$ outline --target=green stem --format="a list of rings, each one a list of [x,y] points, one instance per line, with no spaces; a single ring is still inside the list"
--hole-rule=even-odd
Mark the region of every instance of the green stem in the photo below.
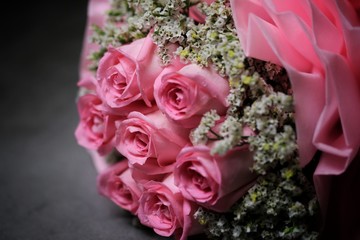
[[[223,138],[223,137],[211,129],[208,131],[218,138],[218,140],[224,139]]]

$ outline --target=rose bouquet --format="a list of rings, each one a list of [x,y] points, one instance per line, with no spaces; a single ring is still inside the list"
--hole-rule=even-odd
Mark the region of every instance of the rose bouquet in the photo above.
[[[181,0],[168,1],[136,0],[90,0],[88,23],[82,56],[79,86],[78,106],[80,121],[75,133],[78,143],[89,151],[99,172],[98,187],[100,193],[138,218],[142,224],[151,228],[160,235],[185,239],[192,234],[205,233],[211,239],[314,239],[331,237],[331,239],[360,239],[360,232],[356,225],[360,222],[359,192],[356,185],[360,182],[358,152],[360,133],[357,126],[360,116],[357,105],[360,101],[360,54],[357,45],[360,41],[360,5],[355,1],[331,0],[327,2],[317,0],[271,1],[251,0],[211,0],[203,1]]]

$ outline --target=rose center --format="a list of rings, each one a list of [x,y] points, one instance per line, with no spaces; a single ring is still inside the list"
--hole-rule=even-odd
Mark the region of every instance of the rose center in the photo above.
[[[161,215],[162,216],[166,218],[166,220],[169,220],[170,222],[171,216],[172,215],[170,215],[168,207],[162,204],[161,205],[159,209],[159,211]]]
[[[117,181],[114,185],[116,190],[117,196],[114,196],[121,198],[118,200],[124,203],[128,204],[132,202],[132,196],[130,191],[127,186],[122,183],[121,181]]]
[[[117,72],[114,72],[108,76],[107,80],[108,82],[112,87],[114,89],[119,93],[122,94],[125,90],[127,86],[126,81],[126,79],[122,75]]]
[[[183,108],[185,105],[185,98],[183,90],[178,88],[172,88],[168,93],[169,104],[173,107],[179,109]]]
[[[136,134],[134,141],[135,141],[135,144],[139,151],[147,151],[148,141],[149,141],[148,136],[144,135],[146,134],[138,133],[140,134]]]
[[[196,188],[197,188],[205,192],[211,191],[211,189],[209,185],[207,180],[200,174],[197,172],[193,170],[189,170],[192,172],[190,173],[192,176],[192,181]]]
[[[154,196],[153,200],[154,198],[155,203],[152,207],[151,211],[152,215],[157,217],[162,224],[166,224],[171,225],[171,214],[169,210],[169,207],[164,204],[158,196]]]
[[[98,116],[94,116],[92,120],[92,124],[91,129],[93,133],[99,136],[103,136],[102,135],[104,131],[104,122],[102,118]]]

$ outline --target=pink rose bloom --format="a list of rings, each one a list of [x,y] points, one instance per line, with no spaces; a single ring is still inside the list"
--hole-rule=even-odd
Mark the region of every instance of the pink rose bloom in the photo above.
[[[127,160],[123,160],[113,165],[107,170],[103,173],[98,176],[98,189],[101,194],[109,198],[116,204],[122,208],[134,214],[136,214],[139,204],[139,199],[142,191],[138,185],[134,180],[131,175],[131,170],[129,169]]]
[[[203,15],[196,5],[191,7],[190,6],[189,13],[189,17],[200,23],[204,23],[205,21],[206,16]],[[202,0],[199,2],[205,2],[210,5],[211,4],[216,0]]]
[[[87,18],[87,22],[86,26],[80,63],[80,79],[77,86],[85,87],[89,89],[95,90],[95,84],[96,80],[95,78],[95,74],[89,70],[90,61],[88,58],[91,53],[99,50],[99,45],[90,42],[90,38],[93,33],[92,29],[92,25],[103,26],[105,22],[106,11],[110,8],[110,2],[107,0],[90,0],[88,5]]]
[[[333,0],[326,1],[310,0],[279,1],[275,0],[246,0],[242,1],[230,0],[237,31],[245,52],[249,56],[264,60],[272,61],[285,67],[289,75],[294,93],[297,131],[300,159],[302,167],[309,163],[317,150],[322,152],[320,159],[314,174],[315,185],[324,216],[325,229],[331,232],[335,231],[332,225],[340,225],[336,230],[343,239],[354,239],[355,233],[351,233],[351,229],[358,229],[354,224],[358,218],[354,213],[360,211],[359,204],[354,205],[349,204],[353,198],[360,202],[360,193],[354,194],[353,189],[340,195],[335,194],[334,188],[339,184],[345,187],[358,180],[359,176],[351,180],[349,177],[353,169],[349,170],[349,165],[360,166],[354,160],[359,162],[360,158],[355,158],[360,146],[360,129],[358,125],[360,117],[359,105],[360,101],[360,52],[359,44],[360,40],[360,26],[359,1]],[[333,209],[339,206],[350,206],[341,213],[333,214],[331,218],[326,216],[332,213],[326,209]],[[342,175],[342,177],[329,177],[332,175]],[[342,219],[341,224],[336,223]],[[359,229],[356,233],[360,235]]]
[[[75,132],[76,139],[77,137],[78,144],[90,150],[95,150],[101,155],[105,155],[109,153],[114,147],[115,126],[115,120],[119,120],[119,118],[108,114],[104,112],[104,106],[102,102],[96,95],[91,94],[87,94],[82,96],[78,99],[78,110],[80,117],[80,121]]]
[[[194,128],[199,124],[203,114],[214,108],[220,115],[225,114],[228,104],[226,100],[229,93],[229,84],[227,80],[222,77],[214,70],[210,68],[202,68],[199,66],[194,64],[190,64],[177,71],[161,75],[156,79],[154,87],[155,91],[154,94],[158,108],[168,116],[172,120],[186,128]]]
[[[152,228],[157,234],[168,237],[175,234],[176,239],[185,240],[188,235],[200,233],[201,229],[196,220],[195,221],[193,215],[197,209],[196,205],[183,198],[178,188],[174,184],[174,180],[173,175],[169,175],[163,182],[150,181],[144,185],[144,191],[140,199],[140,205],[138,211],[138,216],[142,224]]]
[[[257,176],[249,170],[253,163],[253,156],[247,146],[237,147],[229,151],[226,155],[222,156],[217,155],[213,156],[210,153],[210,147],[199,145],[198,146],[186,147],[180,152],[177,158],[174,172],[175,178],[175,184],[178,186],[184,197],[214,211],[223,212],[227,211],[237,200],[244,195],[253,184]]]
[[[136,171],[137,170],[143,173],[143,174],[137,172],[135,175],[142,179],[146,175],[157,175],[171,172],[177,156],[183,146],[189,143],[189,131],[181,128],[171,122],[159,111],[144,115],[139,112],[131,112],[126,120],[122,121],[119,126],[116,133],[116,147],[120,153],[128,159],[131,166]],[[149,180],[153,178],[150,176]]]
[[[116,49],[111,47],[100,61],[97,76],[98,89],[99,94],[106,104],[110,106],[118,115],[125,115],[131,111],[144,111],[148,112],[152,110],[148,108],[154,107],[153,87],[155,79],[160,73],[162,69],[160,60],[156,52],[156,46],[153,42],[150,36],[135,41],[127,45],[124,45]]]

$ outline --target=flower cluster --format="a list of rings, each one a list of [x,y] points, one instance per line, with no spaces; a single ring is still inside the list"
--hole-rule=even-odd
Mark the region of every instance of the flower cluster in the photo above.
[[[157,48],[150,35],[117,48],[110,47],[99,62],[94,85],[94,90],[79,97],[78,103],[80,118],[80,123],[76,131],[76,135],[80,145],[97,152],[101,155],[107,155],[114,149],[127,159],[115,165],[99,177],[100,192],[113,199],[115,203],[137,215],[143,224],[154,227],[155,231],[162,235],[168,236],[181,229],[183,237],[193,228],[192,217],[197,201],[189,201],[191,196],[185,198],[181,186],[183,181],[173,180],[181,177],[188,169],[178,170],[181,166],[181,160],[188,161],[192,159],[187,153],[210,152],[206,147],[205,151],[192,148],[189,137],[190,131],[198,125],[204,113],[213,109],[220,113],[225,114],[227,105],[226,100],[229,90],[228,82],[211,68],[205,68],[192,64],[184,64],[175,59],[169,64],[165,66],[161,64],[161,60],[157,54]],[[211,202],[203,201],[204,204],[217,204],[218,197]],[[222,168],[216,180],[220,181],[219,177],[224,173]],[[159,218],[158,222],[154,222],[154,218]],[[208,154],[207,158],[214,158]],[[245,178],[246,185],[249,178]],[[167,230],[163,226],[170,226]],[[217,160],[214,160],[214,169]],[[250,172],[246,167],[245,171]]]
[[[318,211],[318,205],[311,187],[305,178],[304,180],[299,173],[300,169],[290,165],[287,167],[283,167],[277,171],[261,177],[257,179],[257,184],[250,188],[247,195],[239,202],[234,205],[230,213],[223,215],[200,208],[195,215],[199,222],[207,226],[207,232],[211,239],[243,239],[247,240],[258,239],[318,239],[316,211]],[[302,184],[300,188],[299,182]]]
[[[91,39],[96,46],[90,52],[90,61],[87,66],[94,75],[80,81],[81,93],[78,100],[80,122],[76,130],[76,137],[80,145],[88,149],[101,163],[97,162],[99,168],[98,187],[101,194],[111,199],[114,203],[138,217],[141,223],[163,236],[175,235],[179,240],[204,231],[213,239],[293,239],[297,238],[314,239],[317,235],[314,219],[317,215],[317,201],[312,184],[305,177],[300,167],[296,137],[292,91],[285,70],[278,65],[245,57],[236,31],[229,0],[192,1],[188,0],[161,1],[143,0],[112,0],[108,5],[106,19],[92,27]]]

